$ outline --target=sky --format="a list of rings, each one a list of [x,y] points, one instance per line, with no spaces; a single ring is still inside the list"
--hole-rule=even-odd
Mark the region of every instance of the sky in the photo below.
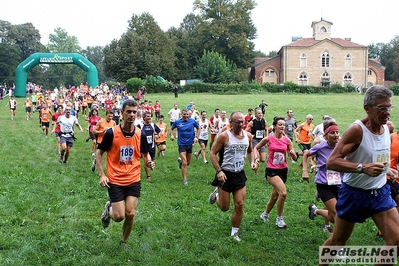
[[[69,36],[76,36],[82,49],[88,46],[104,46],[108,44],[114,39],[118,39],[127,31],[128,23],[133,14],[139,15],[146,11],[151,14],[162,30],[166,31],[171,27],[178,28],[184,17],[192,11],[194,0],[45,0],[12,0],[4,2],[0,9],[0,20],[4,20],[16,25],[30,22],[41,33],[41,41],[44,45],[48,45],[48,35],[54,33],[54,29],[59,27],[65,30]],[[379,2],[372,2],[360,0],[337,0],[331,1],[309,0],[281,0],[277,1],[261,0],[255,0],[257,5],[250,15],[257,30],[257,37],[254,41],[256,49],[267,54],[271,51],[278,51],[281,47],[290,43],[293,36],[312,37],[312,30],[311,25],[313,21],[318,21],[322,18],[333,23],[331,30],[331,36],[337,38],[350,38],[354,42],[366,46],[373,43],[388,43],[399,34],[399,23],[396,18],[399,7],[399,0],[387,0]]]

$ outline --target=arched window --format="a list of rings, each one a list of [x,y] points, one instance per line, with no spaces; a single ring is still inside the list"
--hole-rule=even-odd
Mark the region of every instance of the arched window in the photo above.
[[[303,86],[308,85],[308,77],[307,73],[303,71],[303,72],[300,73],[298,80],[298,85]]]
[[[328,72],[326,71],[322,74],[321,79],[321,86],[329,86],[331,81],[330,78],[330,76]]]
[[[307,67],[307,55],[304,53],[302,53],[300,59],[300,67],[305,68]]]
[[[330,67],[330,55],[328,51],[325,51],[322,55],[322,67]]]
[[[344,81],[344,85],[353,84],[353,78],[351,73],[347,72],[348,73],[345,73],[343,80]]]
[[[352,56],[350,54],[346,54],[345,59],[345,68],[351,68],[352,66]]]
[[[320,28],[320,32],[323,33],[327,32],[327,30],[324,26]]]

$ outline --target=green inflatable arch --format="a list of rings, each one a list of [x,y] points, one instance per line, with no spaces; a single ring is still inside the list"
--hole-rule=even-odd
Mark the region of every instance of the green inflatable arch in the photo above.
[[[16,75],[15,90],[14,95],[17,97],[26,97],[27,73],[34,67],[39,64],[74,64],[78,66],[82,69],[87,72],[87,81],[89,86],[95,88],[98,84],[98,72],[96,67],[88,60],[83,56],[77,53],[34,53],[21,63],[19,65],[16,70]]]

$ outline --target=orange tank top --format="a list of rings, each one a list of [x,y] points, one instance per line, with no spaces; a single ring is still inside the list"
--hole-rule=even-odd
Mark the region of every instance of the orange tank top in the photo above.
[[[114,121],[112,120],[109,121],[111,122],[107,122],[105,118],[101,119],[101,121],[98,131],[102,131],[106,129],[114,127],[116,125]],[[97,139],[97,143],[101,143],[104,135],[106,133],[100,133],[102,134],[98,134]]]
[[[306,144],[310,144],[311,140],[312,133],[314,128],[313,124],[308,125],[307,123],[304,123],[304,125],[302,129],[300,131],[299,138],[298,142],[301,143]]]
[[[140,146],[141,130],[135,126],[135,132],[133,136],[129,138],[127,138],[124,136],[120,126],[112,128],[114,136],[111,146],[107,152],[107,176],[111,184],[115,184],[121,186],[127,186],[140,181]]]
[[[166,123],[164,123],[161,125],[158,123],[157,125],[160,129],[161,130],[159,134],[160,137],[158,138],[159,139],[155,138],[155,142],[158,143],[160,143],[166,141],[167,130],[167,126]]]

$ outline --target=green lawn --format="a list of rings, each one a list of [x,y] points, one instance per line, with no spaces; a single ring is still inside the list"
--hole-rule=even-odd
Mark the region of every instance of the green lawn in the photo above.
[[[301,182],[301,170],[298,164],[290,164],[287,186],[288,192],[284,215],[288,228],[279,230],[275,225],[276,210],[271,211],[271,221],[265,224],[259,219],[270,194],[271,186],[266,183],[264,176],[264,163],[258,177],[246,166],[248,180],[245,213],[239,233],[243,241],[238,243],[229,238],[231,210],[223,213],[216,206],[208,203],[208,195],[214,189],[210,184],[215,172],[211,164],[204,165],[202,161],[193,161],[189,167],[188,186],[183,186],[181,175],[177,162],[178,155],[176,142],[168,141],[165,157],[156,160],[156,169],[152,172],[153,181],[148,183],[142,170],[142,192],[135,224],[129,242],[132,247],[129,251],[123,250],[119,244],[122,224],[113,222],[107,230],[102,228],[100,218],[107,195],[106,190],[100,187],[97,174],[90,171],[91,159],[90,144],[85,142],[87,131],[82,133],[77,130],[77,138],[67,165],[58,162],[54,135],[44,138],[38,123],[38,113],[33,114],[32,120],[26,121],[22,104],[25,99],[17,99],[19,105],[15,121],[10,121],[7,99],[0,101],[0,118],[1,124],[0,147],[0,265],[229,265],[316,265],[318,261],[318,248],[329,235],[321,230],[325,221],[318,216],[314,222],[308,218],[307,206],[314,200],[315,185]],[[268,105],[266,120],[271,121],[274,116],[286,116],[286,109],[293,109],[297,120],[302,123],[308,113],[313,114],[316,124],[320,123],[323,113],[335,117],[343,133],[353,120],[366,116],[362,106],[363,96],[356,94],[337,94],[315,95],[289,94],[235,95],[187,94],[175,99],[173,94],[148,94],[146,99],[160,101],[164,116],[177,103],[182,110],[192,99],[199,110],[207,110],[210,117],[216,107],[228,111],[240,110],[245,114],[249,107],[255,108],[264,99]],[[381,245],[383,241],[375,238],[376,228],[370,219],[363,224],[357,225],[348,245]],[[397,123],[396,109],[392,109],[392,122]],[[393,105],[398,106],[399,99],[396,95],[393,99]],[[85,129],[87,124],[80,118],[81,123]],[[323,203],[316,203],[321,208]]]

